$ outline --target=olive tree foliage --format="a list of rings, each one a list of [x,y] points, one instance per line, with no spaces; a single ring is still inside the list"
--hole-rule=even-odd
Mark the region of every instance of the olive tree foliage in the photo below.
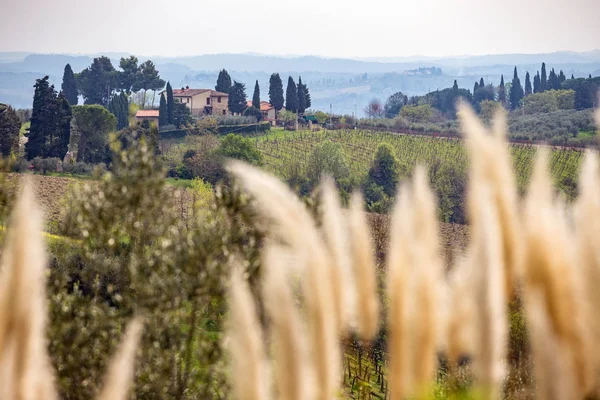
[[[329,141],[325,141],[315,146],[309,156],[307,164],[307,175],[310,181],[315,185],[319,182],[324,175],[329,175],[337,182],[349,176],[349,169],[346,157],[340,144]]]
[[[256,281],[260,267],[259,250],[263,236],[255,228],[250,200],[239,192],[234,185],[231,189],[219,188],[210,203],[194,201],[165,186],[163,170],[145,139],[141,138],[122,150],[119,140],[112,143],[113,170],[94,183],[74,187],[68,196],[63,218],[63,234],[73,239],[73,249],[61,249],[52,260],[50,283],[50,353],[58,373],[57,380],[62,398],[92,398],[104,373],[108,357],[113,353],[125,323],[135,314],[145,319],[144,335],[141,342],[132,399],[197,399],[228,398],[228,388],[221,348],[223,316],[226,312],[224,298],[226,284],[233,259],[242,260],[254,290],[258,293]]]

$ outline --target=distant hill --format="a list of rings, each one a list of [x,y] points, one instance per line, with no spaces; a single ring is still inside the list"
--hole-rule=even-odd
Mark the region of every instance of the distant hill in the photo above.
[[[383,101],[397,90],[409,95],[421,95],[429,91],[449,87],[456,78],[460,87],[472,89],[474,81],[483,76],[486,82],[497,84],[502,73],[509,80],[516,64],[523,82],[526,70],[533,74],[540,69],[542,61],[546,62],[548,69],[563,70],[566,75],[585,76],[591,73],[596,76],[600,70],[600,50],[582,53],[562,52],[543,54],[514,54],[439,58],[415,56],[411,57],[367,59],[346,59],[309,56],[288,56],[282,57],[257,54],[212,54],[182,57],[138,56],[140,60],[153,59],[163,79],[170,81],[174,87],[188,85],[192,87],[214,87],[218,70],[225,68],[229,70],[233,78],[246,84],[249,97],[255,80],[259,80],[263,99],[268,100],[268,78],[272,72],[279,72],[286,79],[289,74],[296,79],[300,75],[310,87],[314,108],[328,111],[331,103],[335,113],[351,113],[356,109],[359,116],[369,100],[376,97]],[[0,53],[0,101],[20,108],[31,107],[34,80],[48,74],[52,83],[59,89],[65,64],[70,63],[74,71],[78,72],[87,67],[98,54],[73,55],[67,54],[35,54],[24,52]],[[124,53],[105,53],[117,68],[120,57],[128,55]],[[434,71],[442,73],[414,73],[414,71]]]

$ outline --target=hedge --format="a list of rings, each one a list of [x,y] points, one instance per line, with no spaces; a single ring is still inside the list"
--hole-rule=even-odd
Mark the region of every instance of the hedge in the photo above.
[[[176,129],[174,130],[162,131],[159,133],[160,139],[164,139],[181,138],[186,136],[187,134],[187,130],[183,129]]]
[[[218,133],[221,135],[232,133],[241,134],[248,134],[263,133],[270,130],[271,126],[270,122],[262,122],[257,124],[235,125],[224,125],[218,126]]]

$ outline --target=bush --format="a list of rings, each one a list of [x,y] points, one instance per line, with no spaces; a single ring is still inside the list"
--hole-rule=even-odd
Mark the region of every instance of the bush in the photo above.
[[[57,172],[58,168],[58,165],[63,164],[59,158],[45,158],[35,157],[31,162],[34,168],[34,171],[39,172],[45,174],[48,172]]]
[[[429,122],[434,115],[434,110],[428,103],[423,105],[409,105],[402,107],[398,115],[413,123],[418,122]]]
[[[307,164],[307,175],[313,187],[319,183],[323,175],[328,174],[339,184],[340,180],[349,176],[349,170],[346,158],[341,145],[330,141],[326,141],[316,145],[310,153]]]
[[[254,107],[248,107],[244,112],[243,114],[244,116],[253,118],[255,120],[252,122],[259,122],[262,120],[263,116],[262,112],[258,109]]]
[[[217,152],[218,155],[222,157],[231,158],[244,161],[254,165],[262,165],[262,155],[251,140],[242,136],[230,133],[222,139],[221,144]]]

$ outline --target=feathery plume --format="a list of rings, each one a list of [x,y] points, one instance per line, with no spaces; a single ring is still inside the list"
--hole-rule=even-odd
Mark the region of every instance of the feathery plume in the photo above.
[[[363,210],[363,199],[361,194],[356,192],[352,195],[350,207],[350,235],[353,269],[355,279],[357,312],[357,330],[360,337],[364,340],[371,340],[377,333],[379,326],[379,306],[377,288],[377,272],[374,259],[374,254],[372,241],[370,237],[368,224],[366,218],[366,214]]]
[[[506,270],[505,277],[506,296],[512,296],[515,288],[515,280],[521,275],[523,246],[520,234],[521,230],[518,215],[518,197],[509,149],[505,139],[507,129],[506,114],[503,110],[496,113],[492,128],[493,133],[491,136],[467,103],[461,102],[459,106],[459,116],[471,159],[470,172],[470,185],[475,185],[486,182],[492,191],[492,199],[500,219],[499,224],[502,244],[502,267]],[[477,213],[477,207],[483,203],[471,189],[467,194],[467,201],[470,213]]]
[[[284,270],[286,266],[281,264],[287,258],[281,255],[285,250],[274,246],[270,246],[265,250],[264,261],[264,275],[263,288],[265,307],[271,323],[274,348],[273,355],[276,367],[273,372],[275,377],[278,398],[293,400],[301,400],[312,397],[306,394],[311,385],[307,381],[306,348],[304,328],[293,298],[289,283]]]
[[[229,303],[228,343],[232,359],[233,392],[237,400],[260,400],[267,399],[267,379],[265,354],[260,325],[257,316],[254,300],[239,268],[233,268],[229,295],[230,305]]]
[[[315,386],[318,391],[316,399],[329,399],[338,391],[340,376],[340,354],[339,333],[335,319],[331,318],[334,312],[333,298],[331,290],[329,267],[331,264],[329,254],[313,221],[306,209],[284,183],[274,177],[244,163],[229,161],[228,170],[235,175],[247,191],[256,199],[258,208],[263,215],[273,221],[275,230],[281,238],[292,247],[293,252],[300,260],[304,268],[303,290],[308,313],[309,336],[311,337],[312,368],[317,380]]]
[[[536,160],[525,206],[526,237],[527,243],[525,285],[525,301],[531,303],[531,296],[539,296],[547,313],[548,326],[559,345],[554,351],[561,352],[560,358],[568,359],[574,368],[569,368],[564,376],[554,376],[551,371],[540,371],[541,374],[555,380],[563,381],[565,385],[573,383],[572,398],[580,398],[590,390],[592,382],[592,362],[590,354],[594,351],[590,348],[589,336],[584,324],[584,312],[582,296],[578,280],[577,255],[574,250],[573,233],[569,231],[564,212],[553,200],[551,181],[547,168],[547,150],[541,150]],[[536,364],[538,370],[552,367],[544,364]],[[544,335],[538,336],[532,335],[532,342],[543,339]],[[544,349],[543,344],[534,344],[533,349]],[[528,312],[538,312],[542,307],[532,310],[526,306]],[[537,318],[533,316],[528,314],[528,318]],[[563,383],[553,382],[556,386]]]
[[[143,324],[140,318],[135,318],[129,323],[119,348],[110,363],[103,388],[98,397],[99,400],[126,400],[134,377],[135,367],[135,355],[143,328]]]
[[[26,400],[53,399],[57,397],[48,354],[47,355],[45,334],[46,324],[45,274],[46,265],[44,244],[41,233],[42,223],[41,213],[34,201],[30,183],[26,180],[19,200],[15,206],[2,260],[3,269],[0,278],[0,372],[0,398]]]
[[[443,317],[440,312],[442,263],[438,242],[435,200],[426,182],[425,171],[421,168],[417,168],[412,186],[406,185],[401,188],[397,203],[393,213],[388,263],[389,333],[391,399],[401,399],[408,394],[423,394],[434,375],[437,360],[436,355],[444,326],[440,323]]]
[[[505,357],[507,341],[507,300],[504,288],[497,282],[503,282],[505,273],[502,262],[502,246],[499,216],[492,198],[492,191],[485,182],[473,182],[471,189],[476,195],[480,203],[473,214],[472,227],[472,246],[470,250],[473,258],[473,281],[476,301],[475,318],[477,336],[475,341],[476,345],[475,355],[476,371],[481,386],[487,399],[499,398],[500,383],[503,378],[505,370]]]
[[[336,323],[341,334],[343,335],[348,327],[349,313],[352,308],[353,301],[350,297],[352,293],[349,289],[351,287],[350,280],[350,259],[348,255],[349,250],[347,240],[345,221],[342,214],[339,196],[332,178],[326,177],[322,182],[323,216],[322,215],[323,226],[331,258],[330,278],[332,286],[333,301]]]

